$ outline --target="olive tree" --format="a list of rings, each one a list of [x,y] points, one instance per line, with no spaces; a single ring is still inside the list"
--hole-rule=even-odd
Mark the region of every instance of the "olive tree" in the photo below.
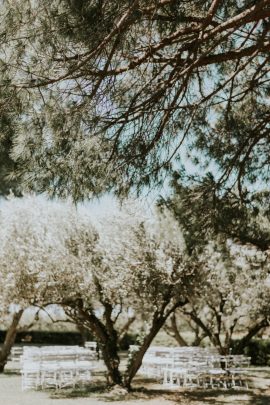
[[[129,388],[133,379],[141,365],[144,354],[170,314],[177,308],[186,304],[188,295],[193,287],[195,269],[185,255],[185,247],[181,232],[177,224],[171,216],[150,219],[146,219],[135,213],[119,212],[117,216],[103,222],[97,239],[97,234],[89,231],[89,224],[76,222],[73,227],[72,235],[67,236],[65,244],[67,251],[65,257],[61,261],[60,268],[55,269],[47,276],[53,281],[51,288],[47,292],[55,302],[62,304],[70,318],[88,328],[95,337],[101,349],[108,373],[110,383],[123,385]],[[144,321],[144,329],[143,334],[140,338],[140,348],[132,357],[123,375],[119,368],[120,363],[118,342],[121,331],[121,318],[126,317],[131,308],[135,314],[140,314]]]
[[[170,215],[146,219],[137,213],[129,213],[120,210],[115,217],[108,218],[95,228],[89,210],[76,208],[66,203],[57,203],[34,197],[8,201],[2,206],[1,263],[1,271],[12,285],[4,290],[9,294],[3,295],[5,301],[17,304],[21,310],[30,305],[41,307],[50,304],[61,305],[70,319],[91,331],[99,344],[111,384],[122,384],[129,388],[133,378],[140,366],[144,354],[154,338],[170,315],[177,308],[186,304],[188,295],[193,289],[195,269],[186,256],[184,243],[181,232],[176,222]],[[140,348],[133,356],[124,375],[119,369],[119,340],[125,319],[130,311],[140,314],[144,321],[144,329],[140,344]]]
[[[0,352],[0,371],[3,371],[11,349],[15,341],[18,330],[22,327],[27,327],[22,318],[27,308],[35,306],[41,302],[45,305],[43,297],[46,289],[46,284],[42,284],[41,281],[49,267],[60,253],[59,232],[56,231],[60,224],[56,224],[56,220],[62,217],[60,206],[56,204],[49,205],[40,199],[27,198],[21,199],[11,198],[10,200],[2,201],[0,208],[0,304],[1,323],[7,328],[5,339]]]
[[[207,337],[210,341],[222,354],[226,354],[233,345],[233,339],[238,339],[236,350],[240,353],[253,337],[262,329],[270,325],[270,311],[269,300],[270,296],[269,279],[269,252],[263,252],[251,245],[242,245],[228,239],[225,245],[219,241],[209,242],[201,254],[204,264],[201,268],[201,276],[204,281],[196,286],[193,294],[186,307],[177,311],[177,317],[186,319],[199,328],[202,337]]]

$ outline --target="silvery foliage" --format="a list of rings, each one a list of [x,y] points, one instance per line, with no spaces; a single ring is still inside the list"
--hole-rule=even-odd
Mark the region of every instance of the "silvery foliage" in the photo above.
[[[126,317],[130,310],[150,314],[164,303],[164,299],[174,302],[183,297],[193,276],[193,268],[187,264],[185,247],[180,228],[169,213],[163,216],[149,217],[139,214],[138,207],[135,213],[124,208],[95,228],[89,210],[75,207],[67,202],[53,202],[40,197],[27,196],[21,199],[13,198],[2,203],[0,209],[0,234],[1,282],[2,301],[7,305],[14,303],[26,308],[31,305],[42,305],[57,303],[72,307],[79,299],[83,301],[84,308],[102,317],[104,303],[109,302],[114,308],[115,316],[122,311]]]

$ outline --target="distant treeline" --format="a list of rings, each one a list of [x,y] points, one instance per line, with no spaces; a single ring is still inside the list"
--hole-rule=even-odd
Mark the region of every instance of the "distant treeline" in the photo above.
[[[25,345],[29,344],[44,345],[42,344],[55,345],[83,345],[85,341],[93,341],[97,340],[87,331],[82,334],[78,332],[58,331],[26,331],[22,332],[18,332],[15,342],[17,344],[21,344]],[[130,344],[136,344],[137,340],[137,335],[130,334],[126,334],[121,340],[119,345],[121,350],[128,350]],[[6,331],[0,330],[0,345],[4,342]]]

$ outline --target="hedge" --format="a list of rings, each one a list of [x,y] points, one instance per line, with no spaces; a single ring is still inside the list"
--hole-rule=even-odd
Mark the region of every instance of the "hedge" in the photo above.
[[[19,344],[21,343],[25,344],[29,343],[39,345],[44,345],[42,344],[49,345],[83,345],[83,339],[80,333],[76,332],[60,332],[38,331],[27,331],[25,332],[18,332],[15,343]],[[6,331],[0,331],[0,343],[4,342]],[[86,340],[91,340],[91,336],[90,338]]]
[[[243,354],[248,355],[246,356],[251,357],[251,364],[253,365],[264,366],[270,366],[270,339],[252,339],[249,343],[245,348]],[[237,344],[237,341],[235,341],[233,347],[233,353],[236,353]]]
[[[23,332],[18,332],[15,343],[20,344],[53,345],[83,345],[83,338],[81,334],[77,332],[61,332],[39,331],[27,331]],[[126,334],[121,341],[119,345],[121,350],[128,350],[129,346],[137,342],[137,335],[130,334]],[[0,344],[4,342],[6,331],[0,331]],[[91,334],[87,332],[86,340],[90,341],[95,340]]]

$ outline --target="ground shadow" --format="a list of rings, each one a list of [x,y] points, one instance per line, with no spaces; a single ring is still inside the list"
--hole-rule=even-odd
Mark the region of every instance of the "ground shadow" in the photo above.
[[[55,399],[58,398],[66,399],[71,398],[88,397],[105,402],[123,401],[128,404],[129,401],[139,400],[144,401],[156,399],[158,404],[161,399],[172,401],[174,404],[189,405],[270,405],[270,390],[265,383],[264,388],[257,388],[243,389],[238,387],[237,389],[191,389],[178,388],[170,390],[158,385],[156,381],[146,380],[142,378],[137,378],[134,384],[132,391],[128,393],[119,387],[119,389],[109,390],[104,377],[97,376],[88,387],[72,389],[63,389],[56,391],[50,392],[50,397]]]
[[[119,392],[110,392],[104,383],[96,384],[94,385],[78,389],[69,389],[58,391],[51,393],[50,397],[56,399],[56,398],[63,399],[85,397],[91,397],[106,402],[124,401],[126,403],[133,400],[138,400],[165,399],[174,402],[175,404],[196,405],[235,405],[239,404],[248,405],[270,405],[270,390],[226,390],[222,389],[212,390],[181,390],[167,391],[163,389],[149,389],[144,387],[136,388],[129,393],[128,394]]]
[[[78,398],[96,396],[100,397],[100,396],[106,392],[108,392],[108,388],[105,382],[96,380],[94,384],[88,385],[83,387],[69,388],[64,388],[57,390],[48,390],[48,393],[50,393],[50,398],[55,399],[61,399]]]
[[[186,403],[192,405],[213,405],[211,404],[220,405],[234,405],[238,404],[253,405],[270,405],[270,390],[261,389],[251,390],[220,390],[201,390],[187,391],[179,392],[169,396],[163,394],[163,397],[172,400],[176,403]]]
[[[262,391],[258,394],[254,394],[252,395],[250,400],[249,405],[270,405],[270,390],[259,390]]]

